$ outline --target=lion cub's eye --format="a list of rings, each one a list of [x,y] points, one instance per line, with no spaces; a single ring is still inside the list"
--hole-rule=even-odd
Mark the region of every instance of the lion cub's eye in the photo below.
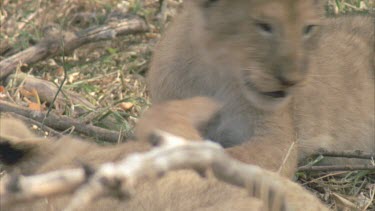
[[[306,36],[310,35],[317,27],[317,25],[309,25],[305,26],[303,30],[303,34]]]
[[[257,22],[256,25],[257,27],[261,32],[269,35],[273,33],[273,29],[271,25],[267,23],[261,22]]]

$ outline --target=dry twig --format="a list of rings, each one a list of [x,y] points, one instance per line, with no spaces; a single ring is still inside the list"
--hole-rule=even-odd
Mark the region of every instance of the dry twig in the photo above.
[[[58,32],[47,37],[36,45],[28,48],[27,49],[1,61],[0,64],[0,80],[6,77],[14,71],[18,65],[24,63],[31,64],[41,60],[47,57],[56,55],[61,52],[61,47],[63,47],[65,52],[69,52],[85,44],[99,41],[112,39],[118,36],[133,34],[137,33],[146,32],[148,29],[147,25],[144,20],[138,17],[133,17],[117,22],[112,22],[107,25],[87,29],[78,33],[67,32],[63,33]],[[64,46],[59,45],[64,42]]]
[[[321,155],[327,157],[334,157],[349,158],[368,159],[375,159],[375,153],[369,153],[358,150],[350,151],[337,152],[335,151],[330,151],[323,149],[321,149],[317,154],[317,155]]]
[[[18,84],[22,84],[22,88],[23,88],[29,91],[36,90],[41,101],[45,102],[52,103],[53,100],[59,88],[54,83],[44,80],[36,78],[26,74],[15,74],[8,77],[14,80]],[[56,110],[62,110],[58,108],[66,106],[75,106],[75,112],[79,113],[83,113],[89,109],[95,109],[95,106],[82,97],[76,93],[69,91],[65,90],[58,95],[55,104]]]
[[[339,165],[321,166],[303,166],[298,168],[298,171],[310,171],[308,172],[315,171],[348,171],[367,170],[375,170],[375,166],[370,164],[365,164],[361,165]]]
[[[91,137],[98,138],[98,139],[114,143],[116,143],[120,140],[125,140],[126,137],[123,137],[120,133],[91,125],[87,125],[76,120],[63,116],[58,115],[51,113],[49,115],[46,119],[46,112],[34,111],[15,105],[5,101],[0,100],[0,112],[11,112],[34,120],[40,122],[42,122],[45,117],[44,124],[57,130],[62,131],[66,130],[70,128],[74,127],[74,130],[81,133]]]

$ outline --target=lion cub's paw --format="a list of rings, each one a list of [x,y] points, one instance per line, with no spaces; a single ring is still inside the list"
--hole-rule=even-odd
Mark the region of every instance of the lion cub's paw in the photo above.
[[[248,190],[249,196],[252,197],[260,199],[263,203],[263,210],[270,211],[287,211],[287,202],[285,198],[284,191],[279,189],[278,187],[274,187],[271,185],[266,183],[264,180],[260,179],[255,181],[247,188]]]

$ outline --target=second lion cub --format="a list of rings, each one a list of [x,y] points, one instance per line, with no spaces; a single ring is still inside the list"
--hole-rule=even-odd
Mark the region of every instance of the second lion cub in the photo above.
[[[276,171],[282,166],[282,174],[291,175],[295,169],[297,153],[292,143],[298,139],[299,153],[299,160],[321,148],[333,150],[350,150],[354,149],[375,152],[374,130],[374,29],[375,17],[343,17],[326,19],[323,14],[323,1],[311,0],[191,0],[185,2],[184,9],[167,31],[155,51],[148,78],[154,104],[163,103],[173,100],[182,109],[161,115],[157,109],[151,109],[145,117],[159,118],[154,125],[139,125],[138,134],[157,128],[185,135],[186,130],[174,121],[170,122],[166,115],[178,115],[180,120],[194,128],[193,133],[220,143],[229,149],[233,156],[245,162],[254,163]],[[212,98],[222,105],[216,116],[205,124],[197,124],[190,120],[195,115],[185,111],[188,100],[197,101],[196,95]],[[324,161],[332,164],[333,159]]]

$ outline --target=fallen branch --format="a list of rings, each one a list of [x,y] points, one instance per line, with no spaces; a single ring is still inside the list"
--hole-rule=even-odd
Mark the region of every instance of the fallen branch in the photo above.
[[[321,155],[325,157],[334,157],[349,158],[368,159],[375,159],[375,153],[369,153],[358,150],[350,151],[337,152],[335,151],[330,151],[323,149],[322,149],[315,155]]]
[[[27,109],[23,107],[18,106],[5,101],[0,100],[0,112],[11,112],[34,120],[40,122],[44,120],[44,124],[48,126],[57,130],[62,131],[67,130],[73,127],[75,131],[76,131],[85,135],[99,139],[105,141],[116,143],[120,141],[125,139],[124,135],[117,132],[98,127],[91,125],[87,125],[76,120],[63,116],[57,115],[51,112],[48,117],[45,118],[46,112],[35,111]]]
[[[8,51],[12,48],[10,42],[7,40],[2,40],[0,43],[0,55],[2,55]]]
[[[298,171],[305,171],[309,172],[314,171],[348,171],[367,170],[375,170],[375,166],[370,164],[366,164],[362,165],[340,165],[322,166],[303,166],[298,168]]]
[[[22,84],[22,87],[30,92],[34,89],[36,90],[41,101],[44,102],[52,103],[53,100],[58,90],[58,86],[51,82],[33,77],[29,75],[21,73],[22,74],[15,74],[10,76],[9,78],[14,80],[18,84]],[[69,91],[65,90],[58,95],[56,100],[54,104],[58,112],[60,107],[68,106],[72,106],[74,105],[76,112],[80,113],[85,112],[90,109],[95,109],[95,106],[82,97],[76,93]]]
[[[85,176],[84,170],[80,169],[74,169],[70,170],[67,170],[52,172],[41,175],[27,177],[21,176],[12,176],[12,177],[8,175],[0,179],[2,180],[0,188],[0,204],[3,206],[8,206],[18,202],[23,202],[42,197],[51,196],[62,193],[67,193],[71,192],[81,184],[83,183]]]
[[[118,22],[111,22],[106,25],[87,29],[78,33],[66,32],[53,34],[55,35],[50,35],[36,45],[28,48],[10,57],[5,59],[0,62],[0,79],[3,79],[13,72],[19,64],[32,64],[47,57],[57,55],[61,52],[61,48],[63,48],[64,52],[69,52],[85,44],[105,40],[109,40],[119,36],[139,33],[148,31],[148,27],[144,20],[138,17],[134,17],[132,18],[128,18]],[[63,47],[60,43],[64,43]]]
[[[101,165],[89,178],[82,169],[64,170],[37,176],[19,177],[16,179],[8,179],[1,184],[0,189],[0,199],[2,204],[16,203],[24,200],[65,193],[69,193],[75,191],[71,202],[65,210],[82,210],[86,205],[91,203],[99,197],[115,191],[125,194],[131,198],[129,190],[133,190],[136,185],[147,179],[159,177],[169,171],[181,169],[192,169],[202,174],[208,170],[212,170],[214,176],[220,180],[230,184],[245,188],[249,191],[250,197],[256,197],[260,199],[264,202],[264,210],[288,210],[288,197],[310,203],[315,203],[319,204],[318,200],[313,196],[304,192],[303,188],[285,178],[283,178],[274,173],[264,170],[259,167],[242,163],[229,157],[220,146],[212,142],[188,142],[178,137],[168,134],[160,132],[161,136],[162,146],[142,154],[134,154],[119,162],[115,163],[108,163]],[[291,188],[302,193],[296,195],[293,191],[289,191],[291,195],[285,195],[286,190]],[[326,209],[322,204],[321,209],[318,205],[320,211]],[[294,202],[289,203],[293,206]]]

